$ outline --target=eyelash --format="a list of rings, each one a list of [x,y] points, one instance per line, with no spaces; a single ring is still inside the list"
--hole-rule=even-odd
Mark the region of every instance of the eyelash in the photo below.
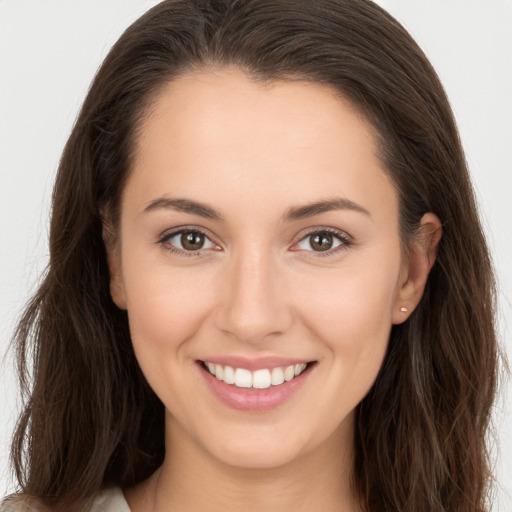
[[[332,236],[341,243],[333,249],[324,251],[320,251],[297,249],[291,249],[296,252],[301,251],[307,253],[311,253],[307,256],[316,257],[327,257],[347,249],[353,244],[352,238],[346,233],[337,229],[329,227],[324,227],[315,229],[300,237],[292,246],[296,246],[300,243],[316,235],[325,234]],[[217,248],[214,250],[220,250],[219,246],[202,230],[194,227],[181,227],[160,237],[157,243],[170,252],[175,253],[179,255],[188,257],[193,256],[199,256],[211,250],[211,248],[195,250],[186,250],[175,247],[170,241],[173,237],[187,233],[203,236],[207,240]]]
[[[186,226],[164,234],[157,242],[159,244],[166,250],[170,252],[175,253],[181,256],[191,257],[192,256],[199,256],[211,250],[211,248],[195,250],[186,250],[176,247],[170,243],[171,239],[177,236],[185,233],[198,235],[202,236],[217,248],[218,246],[203,230],[193,227],[186,227]]]
[[[333,249],[322,251],[305,250],[304,252],[309,253],[308,256],[315,257],[328,257],[347,249],[353,244],[353,239],[346,233],[337,229],[329,227],[322,227],[310,231],[293,244],[296,246],[301,242],[316,235],[323,234],[328,234],[338,239],[341,243]],[[296,251],[300,251],[302,249],[296,249]]]

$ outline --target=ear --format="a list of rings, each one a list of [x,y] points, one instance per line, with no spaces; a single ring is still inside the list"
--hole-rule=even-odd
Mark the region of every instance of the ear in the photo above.
[[[393,314],[393,324],[400,324],[407,320],[419,303],[424,291],[429,273],[435,261],[437,252],[437,247],[442,235],[442,226],[438,217],[434,213],[428,212],[422,217],[419,230],[417,234],[410,244],[408,257],[403,266],[400,278],[399,288],[397,294]]]
[[[105,245],[110,276],[110,294],[113,301],[120,309],[126,309],[126,297],[124,283],[122,278],[120,250],[114,227],[108,215],[104,215],[103,218],[102,237]]]

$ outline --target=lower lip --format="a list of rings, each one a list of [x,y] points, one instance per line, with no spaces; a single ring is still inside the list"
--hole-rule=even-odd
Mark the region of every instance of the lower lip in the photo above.
[[[229,407],[235,409],[248,412],[262,412],[271,410],[283,404],[287,401],[300,389],[311,372],[313,364],[308,364],[307,368],[298,376],[294,377],[291,381],[285,382],[277,386],[271,386],[265,389],[241,388],[228,384],[218,379],[214,376],[204,367],[203,363],[197,364],[209,388],[220,401]]]

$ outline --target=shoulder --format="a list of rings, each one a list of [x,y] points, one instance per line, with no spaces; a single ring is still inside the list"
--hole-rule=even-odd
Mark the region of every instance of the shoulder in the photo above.
[[[130,512],[129,507],[124,497],[122,490],[118,487],[113,487],[100,491],[93,501],[89,512]],[[46,507],[38,505],[37,502],[22,495],[15,495],[8,498],[2,503],[0,503],[0,512],[50,512]]]

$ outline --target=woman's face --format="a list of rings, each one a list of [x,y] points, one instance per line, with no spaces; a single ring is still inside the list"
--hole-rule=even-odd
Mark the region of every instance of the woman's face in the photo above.
[[[135,353],[147,380],[167,408],[167,431],[177,433],[220,462],[243,467],[274,467],[343,439],[351,446],[355,408],[371,387],[383,361],[392,324],[405,320],[400,301],[409,270],[402,257],[396,194],[378,159],[372,129],[350,105],[325,86],[299,81],[256,83],[235,69],[206,71],[185,76],[167,85],[143,122],[132,171],[123,194],[118,245],[110,254],[113,300],[127,310]]]

